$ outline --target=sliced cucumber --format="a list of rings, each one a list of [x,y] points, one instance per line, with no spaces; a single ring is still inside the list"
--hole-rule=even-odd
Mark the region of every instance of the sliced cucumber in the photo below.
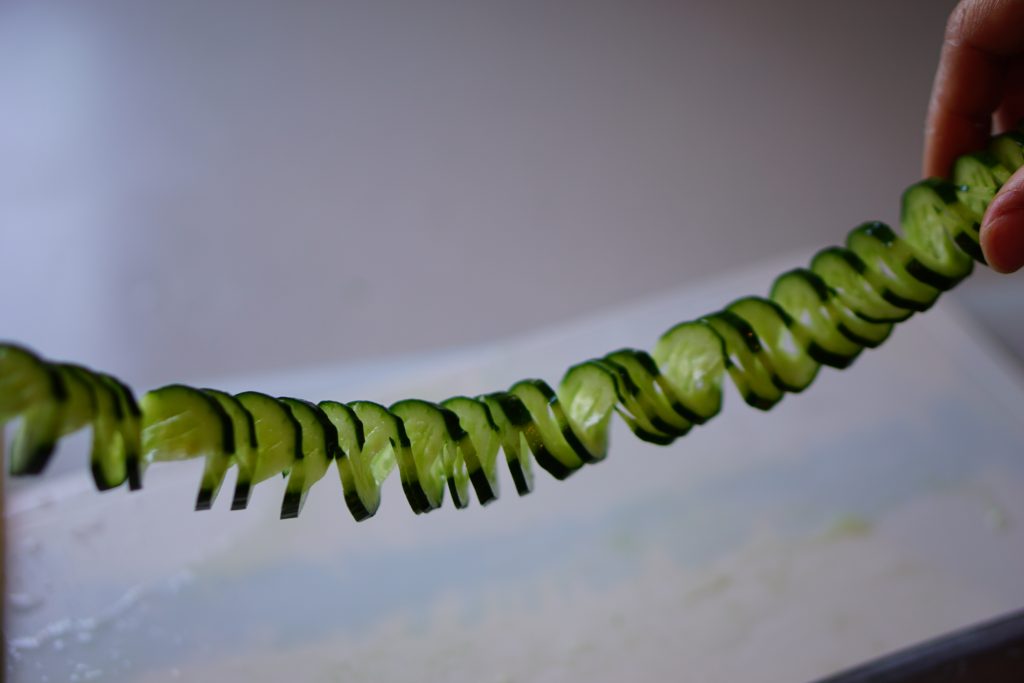
[[[387,475],[396,467],[400,452],[407,463],[411,456],[408,452],[409,446],[401,421],[383,406],[369,401],[358,401],[349,404],[362,426],[366,438],[361,451],[350,453],[348,459],[338,459],[338,465],[345,485],[346,468],[350,467],[360,497],[370,514],[375,513],[380,501],[380,487]]]
[[[773,301],[755,297],[745,297],[730,304],[726,310],[743,320],[752,329],[760,343],[759,353],[762,365],[771,369],[772,382],[782,391],[800,392],[812,382],[821,365],[808,354],[809,338],[802,328],[793,325],[793,320],[780,305]]]
[[[726,367],[743,398],[749,405],[767,411],[783,398],[783,393],[763,351],[761,343],[751,326],[738,316],[728,311],[720,311],[703,319],[724,341],[726,352]]]
[[[595,362],[586,362],[571,367],[566,373],[559,386],[558,395],[560,405],[573,433],[581,442],[588,453],[589,461],[593,462],[605,459],[608,449],[608,435],[610,420],[617,398],[616,381],[613,375],[605,366]]]
[[[101,379],[106,383],[117,393],[122,417],[119,427],[124,446],[125,456],[125,467],[130,490],[138,490],[142,487],[141,476],[142,469],[141,446],[142,413],[131,390],[117,378],[108,375],[100,374]]]
[[[248,504],[253,476],[258,458],[258,441],[255,421],[251,413],[244,407],[239,399],[225,392],[205,388],[203,392],[215,400],[227,415],[230,421],[233,434],[235,450],[233,454],[221,453],[212,453],[207,455],[205,466],[196,500],[196,510],[210,509],[219,491],[228,470],[233,464],[238,470],[235,490],[231,506],[233,510],[245,509]]]
[[[1001,186],[1008,180],[1013,173],[1001,163],[996,155],[990,152],[980,152],[959,157],[954,165],[953,178],[957,198],[965,210],[965,214],[974,221],[973,229],[964,231],[977,236],[977,228],[988,206]]]
[[[1018,131],[1009,131],[993,138],[988,148],[998,161],[1012,174],[1024,165],[1024,134]]]
[[[970,221],[969,227],[958,231],[954,238],[958,247],[975,260],[984,264],[985,260],[980,245],[980,225],[985,211],[999,189],[1009,178],[1012,173],[1009,169],[1002,165],[995,154],[983,152],[961,156],[954,165],[953,179],[960,204]]]
[[[302,454],[302,432],[300,424],[289,409],[279,401],[265,394],[250,391],[235,395],[236,399],[253,420],[257,447],[255,465],[247,464],[243,467],[240,461],[234,501],[248,501],[250,488],[260,482],[288,471]]]
[[[865,263],[853,251],[840,247],[830,247],[817,253],[811,263],[810,269],[823,280],[828,288],[852,311],[864,320],[877,323],[900,322],[910,317],[914,311],[892,304],[883,297],[885,287],[878,278],[871,280]]]
[[[458,415],[442,405],[441,410],[444,417],[449,437],[444,449],[443,456],[444,470],[450,492],[455,506],[460,509],[467,507],[470,501],[469,492],[470,485],[469,464],[468,458],[476,461],[475,447],[467,431],[462,428]]]
[[[480,398],[487,407],[499,429],[503,451],[518,494],[522,496],[531,492],[534,485],[534,475],[529,455],[531,450],[536,458],[539,452],[542,458],[548,463],[547,471],[557,478],[565,479],[571,472],[551,471],[554,460],[546,451],[525,407],[516,396],[503,392],[496,392]]]
[[[633,349],[621,349],[605,356],[602,360],[624,371],[629,378],[630,390],[627,400],[634,409],[634,420],[642,414],[645,425],[673,440],[687,434],[694,423],[685,416],[685,411],[676,410],[671,399],[665,393],[666,382],[662,379],[660,370],[652,358],[645,352]]]
[[[695,424],[702,424],[720,412],[722,401],[722,384],[726,366],[725,345],[721,337],[709,326],[701,322],[686,322],[675,326],[662,335],[654,349],[652,356],[667,380],[674,394],[673,407]]]
[[[143,414],[141,436],[141,456],[138,475],[140,481],[145,466],[152,462],[181,460],[202,457],[217,459],[232,457],[235,449],[234,431],[229,416],[215,399],[200,390],[182,385],[170,385],[144,394],[139,404]]]
[[[901,223],[907,243],[913,248],[913,254],[907,262],[907,272],[918,280],[941,291],[950,289],[971,273],[973,262],[970,256],[959,249],[956,243],[961,235],[973,229],[973,221],[958,201],[957,191],[950,183],[936,179],[928,179],[912,185],[902,196]]]
[[[563,420],[560,424],[551,411],[552,400],[556,398],[554,391],[542,380],[533,379],[518,382],[510,388],[509,393],[519,399],[525,408],[529,418],[527,425],[528,431],[536,432],[539,443],[545,447],[539,451],[533,451],[538,464],[558,479],[564,479],[580,468],[590,455],[574,435],[572,444],[564,437],[567,424],[561,411]]]
[[[375,479],[370,461],[367,455],[373,448],[378,453],[385,451],[392,454],[390,441],[378,431],[374,436],[374,441],[368,448],[363,424],[350,406],[334,401],[321,401],[319,407],[334,426],[338,439],[338,449],[335,456],[347,507],[357,521],[362,521],[374,515],[379,507],[381,482]]]
[[[99,490],[106,490],[120,486],[127,480],[127,450],[122,428],[125,417],[121,402],[120,394],[115,385],[89,370],[79,366],[65,366],[82,381],[89,384],[94,403],[94,409],[92,415],[92,445],[90,457],[90,466],[94,482]]]
[[[44,470],[54,451],[58,440],[83,428],[92,421],[95,409],[95,397],[91,383],[81,377],[75,367],[64,365],[54,365],[52,369],[61,388],[49,397],[31,405],[22,412],[22,420],[11,444],[10,463],[10,474],[15,475],[39,474]],[[54,395],[63,397],[57,400]]]
[[[879,222],[868,222],[848,233],[847,246],[865,265],[864,278],[885,300],[896,307],[919,312],[928,310],[940,294],[939,290],[913,277],[906,269],[916,257],[886,224]]]
[[[485,505],[497,499],[499,492],[497,465],[497,458],[500,445],[498,434],[499,429],[485,403],[461,396],[445,400],[441,405],[455,414],[459,424],[465,431],[470,443],[459,442],[458,448],[465,463],[469,479],[481,505]]]
[[[795,269],[778,277],[773,284],[770,296],[809,336],[808,355],[819,363],[840,369],[849,366],[863,348],[840,329],[843,322],[831,303],[832,295],[824,281],[811,271],[804,269]]]
[[[288,409],[299,424],[301,435],[301,449],[290,470],[281,509],[281,519],[297,518],[305,502],[309,489],[324,476],[338,449],[338,434],[333,424],[318,406],[304,400],[284,397],[278,400]]]
[[[10,419],[43,402],[50,401],[62,401],[65,397],[66,392],[56,370],[28,350],[14,344],[0,344],[0,426]]]
[[[438,405],[416,399],[408,399],[390,406],[389,412],[399,418],[400,424],[398,464],[401,479],[406,496],[415,512],[422,513],[438,508],[443,501],[446,479],[444,465],[444,448],[448,434],[444,416]]]
[[[456,507],[462,508],[468,506],[470,478],[466,458],[467,453],[475,460],[476,456],[475,449],[468,433],[461,427],[457,414],[445,407],[422,400],[404,400],[390,407],[390,412],[401,419],[409,442],[413,465],[402,479],[411,503],[414,499],[421,512],[427,512],[440,506],[443,500],[445,485],[450,489]]]
[[[618,403],[614,408],[616,412],[639,439],[658,445],[667,445],[673,442],[676,437],[670,425],[659,425],[660,420],[656,419],[652,420],[645,409],[640,396],[640,387],[634,382],[625,367],[603,358],[590,361],[606,369],[613,379]]]
[[[471,486],[482,505],[498,498],[498,451],[501,447],[520,496],[533,487],[533,461],[559,480],[607,456],[611,414],[618,413],[639,439],[666,445],[721,411],[723,378],[728,375],[750,405],[769,410],[788,392],[800,392],[812,383],[823,363],[841,369],[889,337],[894,324],[931,307],[939,295],[965,278],[979,258],[978,223],[999,188],[1024,162],[1024,136],[1019,131],[993,138],[987,152],[959,158],[953,182],[931,179],[913,185],[903,196],[901,218],[905,239],[882,223],[867,223],[850,232],[845,246],[818,251],[808,269],[795,269],[776,278],[768,298],[744,297],[699,320],[678,324],[662,335],[651,354],[626,348],[570,367],[555,391],[544,380],[524,380],[507,389],[472,398],[460,396],[436,404],[418,400],[399,401],[388,409],[370,401],[313,403],[251,392],[235,395],[174,385],[145,394],[139,406],[126,386],[114,378],[77,366],[49,363],[17,345],[0,344],[0,427],[10,420],[19,420],[11,448],[12,474],[41,472],[60,437],[92,425],[92,471],[98,489],[112,488],[127,480],[131,489],[140,488],[143,466],[150,461],[206,457],[196,508],[210,507],[232,464],[238,473],[232,508],[246,507],[252,485],[280,473],[288,478],[280,516],[297,517],[312,486],[335,460],[348,509],[358,521],[378,511],[384,479],[397,467],[406,499],[417,514],[440,507],[447,487],[457,508],[468,506]]]

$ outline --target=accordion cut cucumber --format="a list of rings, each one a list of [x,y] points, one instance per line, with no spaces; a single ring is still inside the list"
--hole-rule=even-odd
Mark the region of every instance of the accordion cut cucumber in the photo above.
[[[984,263],[978,239],[981,217],[1002,184],[1024,163],[1024,135],[1015,131],[993,138],[987,150],[958,159],[951,181],[931,178],[912,185],[903,195],[900,219],[903,236],[881,222],[868,222],[851,230],[844,245],[818,251],[808,266],[780,274],[766,297],[746,296],[693,321],[679,323],[664,333],[651,350],[622,349],[573,365],[555,388],[538,378],[474,397],[460,396],[436,403],[411,398],[386,407],[372,402],[278,398],[251,391],[236,395],[175,384],[148,392],[138,400],[119,379],[76,365],[47,361],[16,344],[0,344],[0,438],[6,423],[14,423],[8,458],[12,476],[42,473],[61,438],[89,426],[92,431],[91,470],[98,489],[141,488],[146,466],[153,462],[206,458],[194,507],[208,510],[233,470],[235,483],[231,509],[245,509],[258,483],[279,475],[287,478],[280,516],[297,517],[311,488],[323,479],[336,481],[355,520],[371,518],[380,508],[383,482],[396,468],[408,505],[419,515],[441,507],[447,492],[457,509],[469,505],[472,493],[482,505],[499,498],[500,467],[507,467],[518,495],[532,491],[536,465],[559,480],[607,457],[611,416],[617,413],[640,440],[669,444],[721,412],[724,380],[728,376],[748,404],[767,411],[790,393],[805,391],[823,366],[842,369],[888,338],[896,324],[930,308],[940,295],[970,275],[975,260]],[[339,479],[325,476],[334,465]]]

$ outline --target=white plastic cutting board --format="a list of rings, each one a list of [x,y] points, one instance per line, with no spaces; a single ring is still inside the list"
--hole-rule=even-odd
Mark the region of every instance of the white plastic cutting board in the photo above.
[[[81,437],[58,455],[83,460],[82,473],[14,491],[9,498],[9,681],[27,681],[570,681],[672,680],[800,683],[952,629],[1024,606],[1024,391],[1017,370],[963,324],[957,312],[941,306],[898,327],[892,339],[841,373],[825,369],[807,393],[788,397],[769,414],[749,409],[732,391],[721,416],[667,449],[642,444],[618,423],[609,460],[557,483],[539,470],[536,492],[520,500],[505,475],[501,498],[491,506],[412,515],[393,477],[378,517],[357,525],[347,513],[334,469],[315,487],[299,520],[276,520],[284,482],[270,481],[257,488],[247,512],[230,512],[225,492],[210,513],[191,512],[200,469],[198,462],[153,467],[142,493],[94,493],[86,477]],[[503,345],[422,358],[373,369],[337,368],[216,383],[232,391],[247,388],[314,398],[391,400],[409,395],[431,399],[500,388],[525,375],[555,382],[570,363],[626,345],[650,348],[660,331],[745,293],[765,291],[774,273],[807,260],[795,258]]]

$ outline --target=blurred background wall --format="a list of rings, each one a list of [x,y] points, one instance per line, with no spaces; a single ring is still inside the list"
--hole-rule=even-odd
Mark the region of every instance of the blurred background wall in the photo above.
[[[925,108],[950,2],[906,0],[899,2],[610,2],[599,0],[384,2],[101,2],[4,0],[0,16],[0,337],[28,343],[50,357],[69,358],[119,373],[139,388],[176,380],[330,363],[488,341],[631,300],[797,248],[812,253],[866,219],[895,220],[900,192],[918,177]]]

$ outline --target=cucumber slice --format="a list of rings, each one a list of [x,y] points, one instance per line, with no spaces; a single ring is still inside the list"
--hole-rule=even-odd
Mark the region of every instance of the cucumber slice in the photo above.
[[[22,412],[22,420],[11,444],[10,463],[10,473],[15,476],[41,473],[48,463],[60,438],[78,431],[92,421],[95,409],[95,397],[91,383],[81,377],[73,366],[55,365],[51,368],[62,388],[55,394],[64,397],[60,399],[49,397],[30,406]]]
[[[138,475],[141,481],[142,469],[151,462],[189,459],[204,456],[211,458],[228,458],[234,454],[235,446],[234,432],[229,416],[216,400],[200,390],[182,385],[170,385],[149,392],[142,397],[140,405],[143,414],[141,438],[141,448],[142,456]]]
[[[589,456],[582,444],[574,438],[572,444],[567,441],[563,432],[566,423],[560,424],[550,409],[552,400],[557,400],[556,393],[542,380],[530,379],[517,382],[509,388],[508,394],[517,397],[528,415],[528,422],[524,423],[526,437],[537,463],[557,479],[565,479],[581,467]]]
[[[208,453],[195,505],[195,510],[207,510],[211,508],[229,468],[233,465],[237,465],[238,473],[231,509],[235,510],[246,509],[250,495],[252,480],[258,458],[258,442],[254,418],[237,398],[225,392],[205,388],[202,392],[214,399],[228,416],[233,434],[235,449],[233,454],[221,453]]]
[[[56,371],[31,352],[17,345],[4,343],[0,345],[0,428],[7,421],[33,406],[48,400],[59,401],[65,399],[65,390]]]
[[[640,389],[624,367],[606,359],[599,359],[591,361],[606,369],[613,378],[618,404],[614,406],[614,411],[620,416],[637,438],[658,445],[667,445],[673,443],[676,437],[670,425],[662,424],[656,416],[652,421],[639,397]]]
[[[800,392],[810,384],[816,376],[821,365],[807,353],[809,343],[808,334],[799,327],[793,328],[793,320],[782,307],[772,301],[755,297],[745,297],[730,304],[726,310],[740,318],[750,326],[761,343],[759,352],[762,365],[771,369],[773,383],[781,390],[791,392]]]
[[[592,462],[604,459],[607,454],[609,438],[610,420],[617,398],[616,381],[613,375],[607,368],[596,362],[585,362],[569,368],[559,386],[558,393],[559,402],[573,432],[586,449]]]
[[[284,404],[265,394],[249,391],[234,396],[244,410],[250,414],[254,424],[257,450],[255,465],[240,466],[236,485],[235,500],[248,500],[248,489],[260,482],[288,471],[302,453],[302,431],[299,423],[292,413]]]
[[[439,508],[443,500],[446,480],[444,461],[444,451],[448,436],[448,430],[444,415],[438,405],[421,400],[409,399],[393,404],[388,411],[399,418],[404,429],[407,457],[400,452],[398,462],[402,483],[410,504],[418,514]]]
[[[470,477],[466,459],[467,454],[476,459],[475,449],[469,435],[461,426],[457,414],[448,408],[420,400],[405,400],[392,406],[389,411],[401,419],[410,444],[414,467],[407,478],[403,480],[410,499],[420,501],[421,511],[425,512],[440,507],[443,500],[445,483],[451,492],[456,507],[463,508],[469,504]]]
[[[966,211],[967,216],[975,222],[974,229],[968,232],[977,234],[977,228],[988,206],[1000,188],[1012,174],[1010,170],[1001,164],[997,156],[990,152],[980,152],[959,157],[954,165],[953,178],[956,195]]]
[[[93,469],[94,479],[101,490],[118,486],[127,480],[131,489],[132,480],[131,463],[136,465],[136,473],[141,449],[141,413],[129,389],[114,377],[100,373],[93,373],[100,383],[106,386],[114,398],[113,410],[116,422],[115,426],[116,436],[112,450],[101,457],[101,466],[106,486],[101,486],[94,463]]]
[[[469,478],[480,504],[485,505],[497,499],[499,492],[499,486],[497,468],[497,457],[500,446],[499,429],[485,403],[466,397],[460,396],[445,400],[441,405],[455,414],[461,426],[466,432],[471,443],[468,449],[465,444],[459,445],[465,463]]]
[[[954,165],[953,180],[956,185],[956,193],[967,216],[971,221],[970,227],[959,231],[954,237],[957,246],[979,263],[986,263],[980,245],[980,224],[986,209],[999,189],[1009,178],[1011,171],[1001,164],[994,154],[983,152],[961,156]]]
[[[229,454],[234,453],[234,434],[229,417],[216,401],[201,391],[190,387],[175,384],[148,392],[139,402],[143,413],[142,434],[143,457],[149,461],[169,461],[195,458],[211,452],[218,451]]]
[[[368,401],[359,401],[348,404],[362,425],[365,441],[360,451],[350,451],[348,458],[339,458],[338,465],[345,485],[346,472],[350,472],[361,500],[369,515],[375,513],[380,503],[380,486],[389,473],[396,467],[399,453],[405,458],[412,457],[408,452],[408,437],[401,441],[405,433],[400,420],[381,405]]]
[[[885,299],[882,294],[886,288],[876,277],[874,285],[870,278],[866,264],[853,251],[840,247],[831,247],[818,252],[812,260],[810,269],[824,281],[826,285],[847,308],[866,321],[879,323],[900,322],[909,318],[912,314],[912,310],[894,305]]]
[[[476,461],[475,447],[467,431],[462,428],[458,415],[442,405],[441,410],[444,417],[449,437],[444,449],[443,455],[444,471],[455,506],[460,509],[467,507],[470,501],[469,493],[470,481],[468,457]]]
[[[333,424],[318,406],[305,400],[283,397],[278,400],[289,410],[300,426],[301,438],[301,449],[290,470],[281,509],[281,519],[297,518],[305,502],[309,489],[325,475],[338,447],[338,434]]]
[[[920,312],[928,310],[940,293],[938,289],[922,282],[911,275],[906,269],[916,257],[886,224],[879,222],[868,222],[848,233],[847,248],[857,255],[865,265],[864,278],[886,301],[900,308]]]
[[[795,269],[778,277],[772,286],[771,297],[793,320],[793,324],[803,329],[811,341],[807,347],[807,354],[819,363],[842,369],[849,366],[861,351],[863,346],[841,332],[842,321],[831,303],[832,295],[824,281],[811,271],[804,269]]]
[[[119,391],[110,383],[88,369],[78,366],[66,365],[67,369],[83,382],[89,384],[94,402],[92,425],[92,446],[90,456],[90,466],[96,488],[102,491],[117,487],[127,480],[127,449],[121,429],[124,417]]]
[[[720,412],[722,401],[722,383],[726,365],[725,343],[712,327],[701,321],[678,324],[662,335],[654,349],[652,356],[674,392],[676,410],[686,414],[688,419],[696,424],[702,424]]]
[[[907,272],[918,280],[942,291],[950,289],[971,273],[973,262],[971,258],[957,247],[956,242],[960,235],[974,229],[974,223],[958,200],[957,191],[950,183],[936,179],[928,179],[913,185],[903,193],[901,211],[901,224],[906,241],[913,251],[913,256],[907,265]]]
[[[560,407],[561,422],[554,416],[552,410],[552,402],[557,402],[556,393],[542,380],[521,380],[510,388],[509,393],[519,398],[530,417],[530,422],[537,432],[541,443],[546,447],[546,453],[550,455],[557,464],[548,461],[535,453],[538,463],[558,478],[564,479],[579,468],[591,457],[568,427],[564,414]],[[570,431],[572,443],[565,436],[565,431]]]
[[[122,417],[119,426],[125,451],[125,467],[127,475],[129,490],[138,490],[142,487],[141,476],[142,469],[141,446],[141,430],[142,414],[131,390],[122,382],[118,379],[101,373],[100,378],[112,388],[118,396],[120,409]]]
[[[889,337],[893,328],[893,323],[867,321],[859,316],[839,299],[833,296],[828,302],[839,323],[837,329],[845,338],[862,347],[871,348],[876,348]]]
[[[1010,131],[993,138],[988,148],[998,161],[1011,173],[1015,172],[1024,165],[1024,135],[1017,131]]]
[[[662,392],[667,383],[661,380],[661,373],[656,363],[646,352],[632,349],[621,349],[605,356],[602,360],[621,369],[628,375],[630,383],[635,390],[630,392],[630,397],[635,403],[637,413],[642,413],[648,424],[658,432],[665,435],[673,440],[688,433],[693,423],[673,407],[671,399]]]
[[[381,482],[374,479],[370,464],[364,455],[366,440],[363,425],[351,407],[335,401],[320,401],[319,407],[334,426],[338,439],[338,449],[335,454],[339,475],[348,509],[357,521],[362,521],[374,515],[379,507]],[[390,441],[385,438],[383,444],[378,431],[377,438],[377,450],[391,449]]]
[[[563,479],[569,475],[569,471],[562,473],[554,459],[548,455],[544,447],[525,407],[516,396],[503,392],[496,392],[482,397],[499,429],[503,451],[518,494],[522,496],[532,491],[534,483],[532,464],[528,454],[532,451],[536,458],[540,452],[539,465],[542,460],[548,463],[547,471],[557,478]]]
[[[761,343],[751,326],[738,316],[728,311],[720,311],[703,319],[722,339],[725,345],[726,353],[727,369],[743,398],[749,405],[767,411],[783,398],[783,393],[763,351]]]

